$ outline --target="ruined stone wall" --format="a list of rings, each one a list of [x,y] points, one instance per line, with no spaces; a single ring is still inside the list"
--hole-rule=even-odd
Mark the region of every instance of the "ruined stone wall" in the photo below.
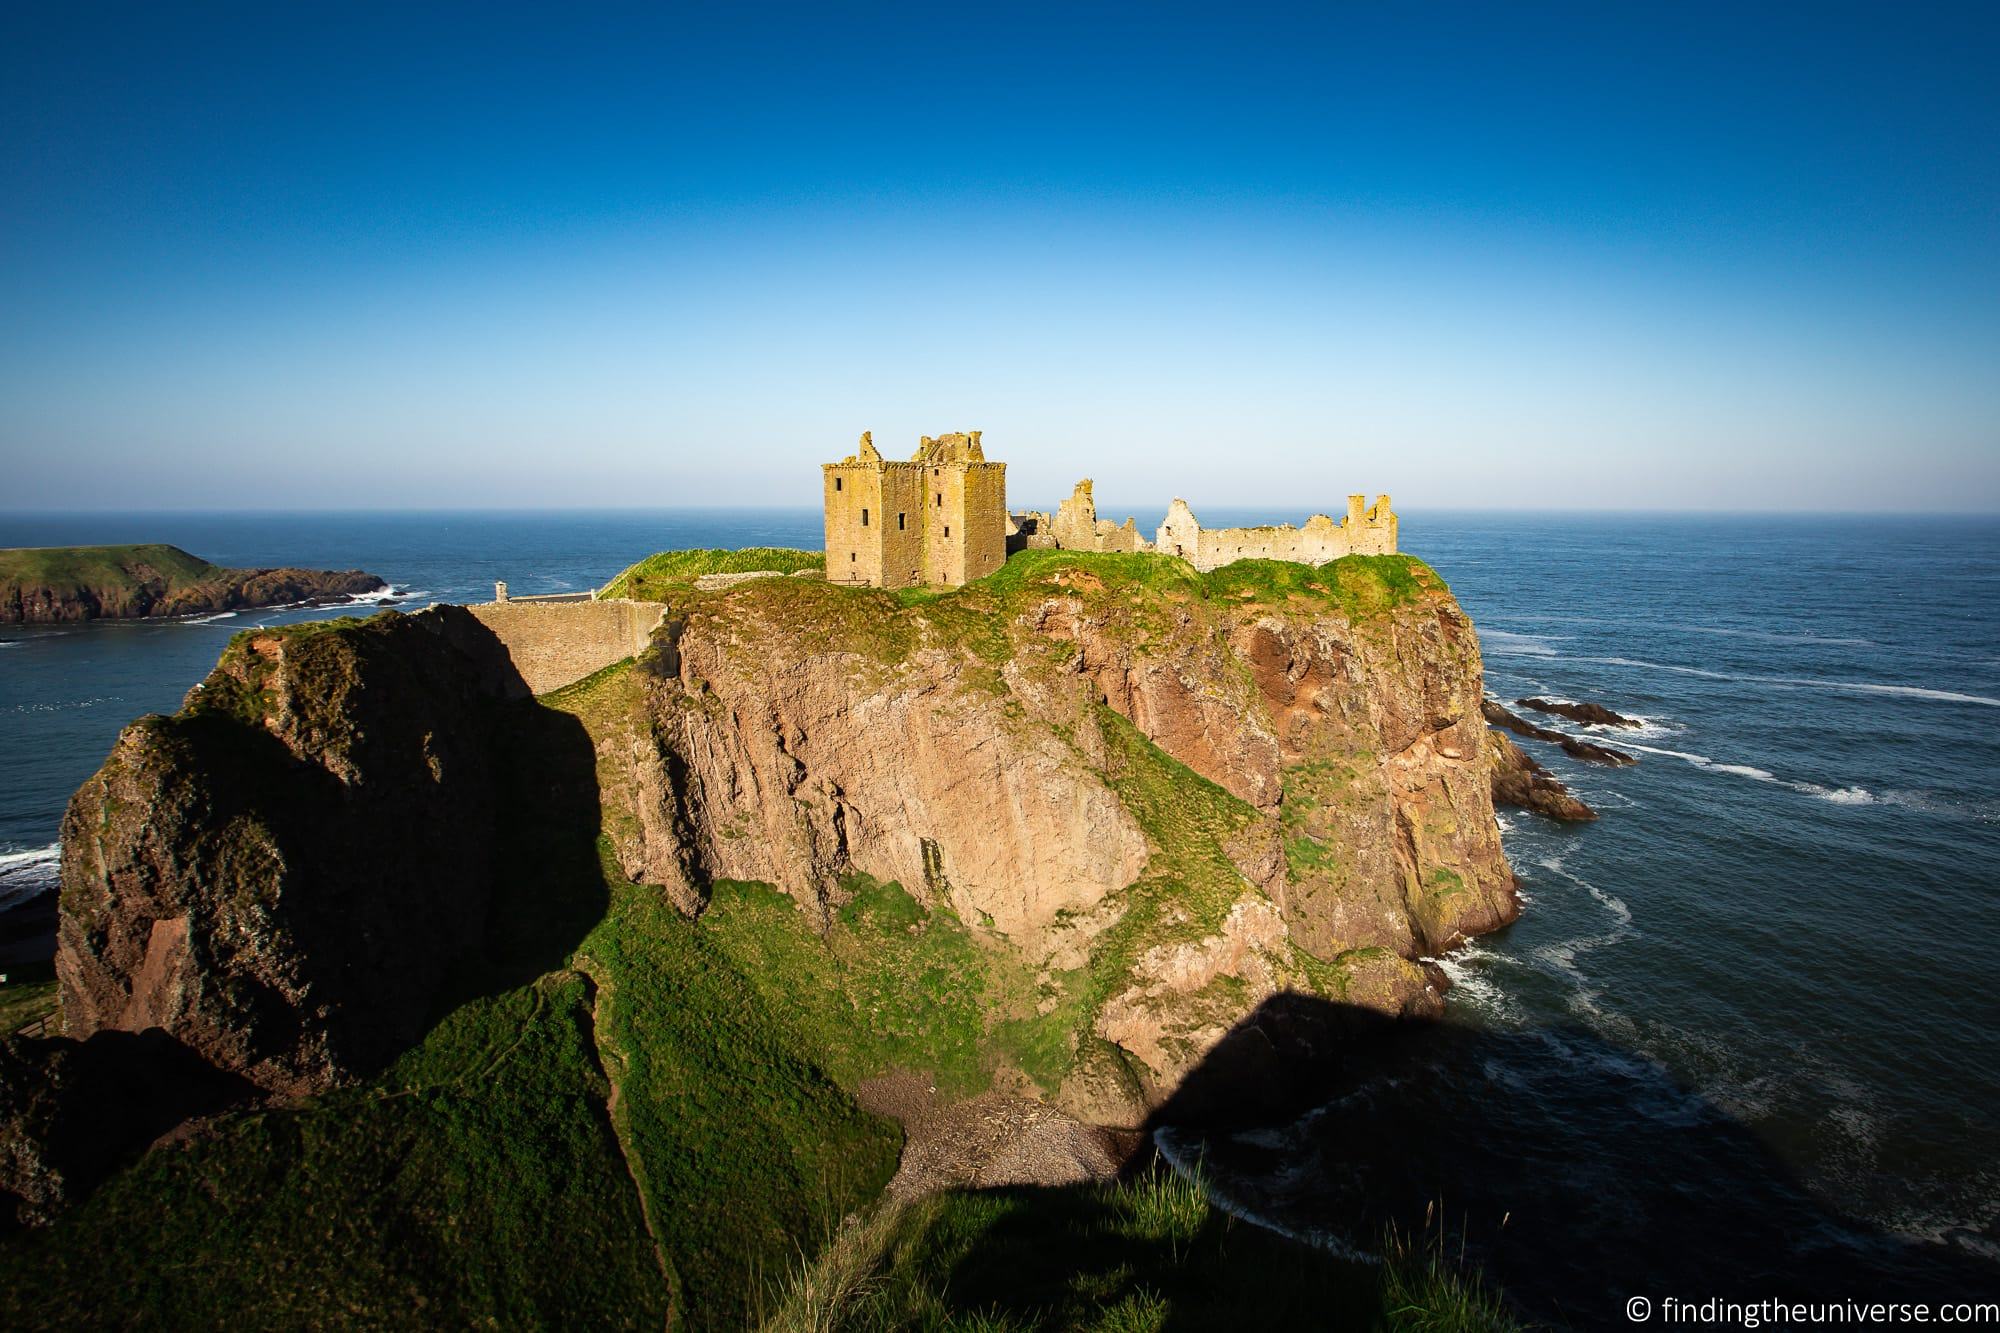
[[[1129,517],[1122,526],[1097,517],[1091,480],[1085,479],[1077,483],[1071,497],[1061,503],[1052,523],[1048,526],[1052,539],[1048,544],[1064,549],[1106,552],[1133,552],[1153,549],[1150,544],[1138,535],[1135,520]]]
[[[616,599],[573,602],[496,602],[466,608],[501,641],[531,693],[542,694],[566,685],[645,650],[666,609],[661,603]]]
[[[1006,550],[1008,554],[1027,549],[1052,549],[1057,546],[1051,515],[1043,511],[1010,511],[1007,518],[1006,539]]]
[[[1157,533],[1156,550],[1185,558],[1198,569],[1208,571],[1241,559],[1275,559],[1317,565],[1352,554],[1394,554],[1397,549],[1398,524],[1387,495],[1378,496],[1375,506],[1366,506],[1364,495],[1349,496],[1347,516],[1337,525],[1329,515],[1313,514],[1301,528],[1288,524],[1204,530],[1184,500],[1175,499]]]

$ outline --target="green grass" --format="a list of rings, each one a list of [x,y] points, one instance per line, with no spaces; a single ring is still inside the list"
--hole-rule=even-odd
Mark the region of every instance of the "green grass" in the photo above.
[[[43,1326],[64,1311],[89,1311],[92,1323],[145,1327],[280,1327],[409,1323],[554,1327],[577,1321],[656,1328],[665,1319],[668,1292],[604,1110],[607,1089],[590,1036],[589,983],[575,973],[558,973],[530,986],[464,1005],[376,1082],[284,1109],[229,1116],[187,1143],[155,1150],[112,1180],[54,1229],[15,1238],[0,1250],[0,1321],[14,1327]]]
[[[600,595],[645,600],[662,600],[677,587],[683,589],[701,575],[771,570],[787,574],[825,568],[822,552],[785,548],[756,547],[733,550],[705,548],[660,552],[632,565],[608,582]]]
[[[170,589],[203,583],[226,575],[228,571],[169,544],[134,544],[124,545],[0,549],[0,586],[11,584],[67,590],[128,586],[157,579]]]
[[[763,1001],[758,987],[699,925],[677,914],[657,890],[624,881],[599,833],[587,746],[557,711],[527,702],[501,717],[495,763],[514,818],[503,820],[487,956],[456,969],[451,999],[421,1041],[368,1083],[280,1107],[223,1115],[182,1145],[155,1150],[115,1176],[51,1230],[0,1240],[0,1326],[33,1327],[80,1309],[106,1325],[150,1327],[393,1325],[484,1326],[741,1327],[757,1274],[777,1268],[835,1219],[873,1199],[895,1168],[900,1130],[857,1106]],[[238,733],[237,705],[218,695],[205,716],[160,722]],[[368,651],[394,621],[305,642]],[[615,672],[573,698],[594,699],[620,677]]]
[[[896,1068],[929,1071],[948,1094],[969,1095],[988,1088],[1000,1048],[992,1045],[1004,1017],[1032,1015],[1009,945],[993,937],[982,941],[944,904],[927,909],[899,885],[857,876],[847,882],[853,898],[837,912],[825,938],[818,937],[792,899],[763,884],[717,883],[701,927],[758,987],[764,1000],[804,1043],[820,1053],[828,1069],[845,1087]]]
[[[684,1315],[694,1327],[736,1327],[755,1274],[783,1263],[806,1237],[875,1196],[893,1173],[901,1139],[896,1127],[861,1111],[772,1013],[757,984],[704,929],[680,916],[651,889],[618,882],[609,915],[581,948],[579,965],[600,979],[599,1034],[609,1071],[620,1090],[617,1120],[645,1196],[654,1230],[684,1293]]]
[[[0,988],[0,1035],[12,1034],[24,1026],[46,1019],[58,1019],[59,990],[51,960],[0,966],[9,979]]]
[[[1203,1185],[1159,1168],[1129,1183],[1065,1189],[951,1193],[906,1205],[886,1204],[865,1221],[843,1228],[812,1259],[799,1261],[767,1286],[760,1302],[765,1333],[887,1333],[891,1330],[1095,1330],[1101,1333],[1188,1328],[1337,1328],[1452,1331],[1507,1330],[1517,1326],[1498,1297],[1436,1244],[1415,1247],[1389,1236],[1378,1263],[1349,1261],[1234,1220],[1212,1204]]]

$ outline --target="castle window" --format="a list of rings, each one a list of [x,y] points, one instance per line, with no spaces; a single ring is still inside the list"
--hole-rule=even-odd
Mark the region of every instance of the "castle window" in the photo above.
[[[949,525],[946,525],[943,530],[943,534],[945,538],[949,539],[951,532]]]
[[[942,507],[942,496],[940,492],[936,497],[936,501],[937,507]]]
[[[850,562],[852,563],[856,561],[856,553],[850,551]]]
[[[837,492],[843,490],[843,479],[837,476],[835,478],[835,488]]]
[[[898,530],[905,530],[905,514],[899,511],[898,516]]]
[[[869,510],[864,507],[861,512],[861,525],[865,527],[869,525],[870,519]]]

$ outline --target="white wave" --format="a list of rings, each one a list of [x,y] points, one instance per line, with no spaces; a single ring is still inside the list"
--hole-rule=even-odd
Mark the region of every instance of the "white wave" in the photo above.
[[[1548,636],[1518,633],[1496,629],[1487,629],[1481,636],[1483,645],[1492,644],[1488,651],[1510,656],[1551,657],[1558,655],[1557,650],[1550,646],[1553,636]]]
[[[1301,1243],[1325,1250],[1348,1262],[1375,1264],[1382,1263],[1381,1256],[1358,1248],[1333,1233],[1321,1230],[1288,1227],[1257,1213],[1220,1191],[1198,1152],[1191,1154],[1168,1126],[1154,1130],[1154,1144],[1160,1156],[1177,1175],[1186,1180],[1200,1184],[1211,1204],[1230,1216]]]
[[[1521,1019],[1519,1008],[1493,975],[1499,966],[1513,961],[1475,944],[1466,944],[1442,956],[1425,960],[1435,963],[1444,973],[1450,984],[1448,1003],[1464,1006],[1491,1020],[1513,1023]]]
[[[44,847],[0,853],[0,910],[5,910],[56,888],[59,880],[59,843]]]
[[[1719,672],[1706,669],[1616,656],[1578,655],[1563,660],[1659,671],[1734,683],[1766,684],[1786,688],[1807,688],[1838,692],[1853,692],[2000,708],[2000,698],[1927,687],[1886,683]],[[1542,653],[1513,653],[1513,655],[1554,656],[1554,650]],[[1511,650],[1502,648],[1496,651],[1506,654]]]
[[[1857,785],[1829,787],[1817,783],[1783,778],[1769,771],[1751,765],[1720,762],[1704,755],[1640,744],[1631,744],[1630,748],[1646,753],[1678,758],[1700,769],[1733,775],[1780,786],[1839,805],[1864,805],[1876,803],[1875,794]]]
[[[352,604],[378,604],[396,600],[407,595],[394,584],[388,584],[384,588],[372,591],[350,594],[346,600]]]
[[[239,613],[233,609],[209,615],[189,617],[184,619],[182,623],[193,625],[207,624],[236,617]]]

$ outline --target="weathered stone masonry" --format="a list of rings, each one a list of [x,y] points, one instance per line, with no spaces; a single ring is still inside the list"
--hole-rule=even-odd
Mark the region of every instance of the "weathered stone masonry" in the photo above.
[[[531,694],[542,694],[572,683],[594,672],[644,651],[666,612],[662,603],[619,599],[562,601],[538,601],[515,599],[468,607],[471,613],[500,639]]]
[[[1119,525],[1097,517],[1090,479],[1078,482],[1071,497],[1063,502],[1053,516],[1044,511],[1021,511],[1009,515],[1009,549],[1068,549],[1107,552],[1154,551],[1183,558],[1204,572],[1242,559],[1265,558],[1317,565],[1351,554],[1391,554],[1397,552],[1398,522],[1388,495],[1380,495],[1370,508],[1362,495],[1349,495],[1346,516],[1337,525],[1329,515],[1314,514],[1300,528],[1289,524],[1204,530],[1185,501],[1176,497],[1153,543],[1139,536],[1133,518]]]
[[[956,586],[998,570],[1006,557],[1005,464],[986,461],[978,431],[923,438],[916,454],[906,462],[885,461],[865,432],[856,451],[840,463],[823,465],[826,575],[830,581],[894,588],[929,585]]]

